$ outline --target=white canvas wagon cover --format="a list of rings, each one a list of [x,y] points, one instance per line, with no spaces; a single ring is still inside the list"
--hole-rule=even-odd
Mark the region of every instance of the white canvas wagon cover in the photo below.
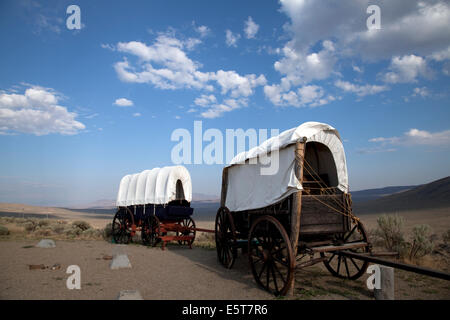
[[[156,168],[149,170],[145,170],[139,173],[127,175],[122,178],[119,187],[116,204],[118,206],[124,206],[150,204],[166,204],[171,201],[180,199],[180,195],[186,201],[191,202],[192,198],[192,187],[191,178],[188,170],[183,166],[167,166],[169,167]],[[184,195],[180,194],[180,190],[177,191],[177,181],[180,188],[180,182]]]
[[[324,158],[325,165],[336,167],[337,178],[334,186],[343,192],[348,192],[348,180],[346,158],[340,136],[336,129],[327,124],[316,122],[306,122],[297,127],[285,131],[278,135],[267,140],[260,145],[238,155],[234,157],[228,166],[228,184],[225,205],[232,211],[238,211],[262,208],[276,203],[293,193],[304,189],[295,174],[295,143],[306,137],[306,143],[315,142],[323,144],[330,150],[332,157]],[[279,150],[279,170],[273,175],[263,175],[261,169],[269,167],[259,162],[252,164],[245,164],[246,161]]]

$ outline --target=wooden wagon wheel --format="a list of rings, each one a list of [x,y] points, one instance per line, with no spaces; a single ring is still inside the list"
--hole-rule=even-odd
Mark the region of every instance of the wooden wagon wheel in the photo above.
[[[144,220],[142,228],[141,235],[142,241],[144,245],[154,246],[159,242],[160,232],[160,222],[158,218],[158,217],[152,215],[148,217],[148,218]]]
[[[230,270],[233,266],[237,256],[236,238],[236,234],[233,217],[227,207],[221,207],[218,211],[216,216],[215,225],[215,234],[216,248],[219,262],[224,266]]]
[[[128,244],[131,239],[131,230],[133,223],[133,218],[131,212],[126,208],[120,208],[115,215],[113,219],[112,228],[112,235],[115,243],[124,244]]]
[[[257,219],[253,224],[249,232],[248,247],[248,256],[252,272],[256,282],[266,290],[276,295],[285,295],[288,291],[294,275],[295,259],[290,240],[288,235],[285,229],[277,219],[271,216],[264,216]]]
[[[321,252],[321,257],[327,257],[328,259],[324,261],[324,264],[332,275],[341,278],[353,280],[357,279],[365,273],[369,264],[368,262],[339,255],[338,252]],[[368,239],[367,233],[363,225],[360,221],[353,221],[353,218],[349,231],[343,234],[336,235],[334,241],[334,245],[340,245],[361,242],[367,243],[367,246],[347,250],[357,253],[365,253],[370,252],[371,248]]]
[[[176,234],[178,237],[179,235],[184,236],[193,236],[192,240],[178,240],[179,245],[192,245],[195,239],[196,233],[196,229],[195,231],[196,226],[194,221],[191,217],[183,219],[180,223],[180,226],[184,228],[184,230],[180,232],[178,230]]]

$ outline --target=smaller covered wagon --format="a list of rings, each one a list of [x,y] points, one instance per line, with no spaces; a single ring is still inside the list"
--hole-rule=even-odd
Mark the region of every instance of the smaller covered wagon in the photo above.
[[[112,227],[113,238],[116,243],[129,243],[135,234],[140,231],[142,244],[154,246],[161,241],[163,250],[166,243],[172,241],[191,246],[195,238],[196,230],[194,221],[191,217],[193,213],[190,203],[192,199],[192,186],[190,174],[184,166],[169,166],[161,168],[156,168],[138,173],[124,176],[120,183],[116,204],[118,208],[113,220]]]

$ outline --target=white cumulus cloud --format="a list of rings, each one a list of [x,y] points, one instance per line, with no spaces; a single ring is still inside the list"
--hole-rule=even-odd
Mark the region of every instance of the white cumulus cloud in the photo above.
[[[237,47],[237,43],[240,38],[240,34],[235,34],[230,30],[227,29],[226,32],[226,45],[229,47]]]
[[[412,96],[415,97],[419,96],[423,98],[430,96],[431,94],[427,87],[416,87],[418,88],[414,88]]]
[[[199,106],[204,107],[210,106],[212,104],[216,103],[217,101],[216,97],[213,95],[208,95],[202,94],[202,95],[194,100],[194,103]]]
[[[450,130],[446,130],[438,132],[430,132],[425,130],[421,130],[414,128],[406,132],[402,136],[396,137],[381,137],[373,138],[369,140],[370,142],[379,143],[383,145],[397,145],[412,146],[417,145],[440,146],[450,146]]]
[[[244,96],[246,97],[253,94],[253,88],[265,85],[267,81],[264,75],[256,76],[255,74],[251,74],[243,76],[234,71],[227,71],[220,70],[210,77],[218,82],[222,90],[222,95],[230,92],[231,96],[235,98],[240,96]]]
[[[251,16],[249,16],[247,20],[245,22],[245,26],[244,31],[246,35],[247,39],[254,39],[259,29],[259,25],[254,22]]]
[[[428,0],[414,1],[402,0],[381,2],[381,30],[368,30],[366,20],[369,16],[366,11],[370,3],[366,0],[327,0],[319,1],[297,0],[280,0],[281,11],[287,15],[289,22],[283,27],[290,39],[276,51],[280,56],[273,66],[282,76],[279,83],[265,87],[266,97],[277,105],[301,103],[297,91],[300,87],[328,79],[333,76],[342,77],[341,71],[346,63],[352,67],[354,71],[360,74],[364,73],[364,68],[354,65],[354,60],[361,60],[360,64],[390,60],[389,69],[378,74],[385,83],[413,83],[423,77],[430,78],[433,73],[427,61],[443,62],[442,71],[446,76],[450,74],[450,35],[448,28],[450,17],[450,2],[441,0]],[[387,90],[385,85],[357,85],[341,79],[336,85],[348,92],[355,92],[359,97]]]
[[[324,105],[336,100],[335,96],[330,95],[326,95],[322,87],[315,85],[306,85],[299,88],[297,90],[285,91],[283,89],[280,85],[268,85],[264,87],[264,92],[266,96],[274,105],[279,106],[287,106],[302,107],[306,106],[313,107]]]
[[[346,92],[356,93],[355,94],[361,97],[363,96],[376,94],[384,91],[388,90],[388,87],[383,85],[359,85],[351,83],[347,81],[338,80],[335,82],[335,86],[341,89]]]
[[[223,113],[232,111],[240,108],[245,107],[248,105],[248,101],[244,98],[240,98],[242,99],[227,99],[222,103],[213,105],[207,110],[200,113],[201,117],[206,118],[211,118],[209,119],[221,117]]]
[[[199,33],[200,37],[204,38],[205,37],[211,32],[210,28],[204,25],[198,26],[198,27],[194,25],[195,31]]]
[[[77,114],[74,112],[69,112],[66,107],[59,105],[60,96],[52,89],[38,86],[29,86],[22,94],[2,92],[0,94],[0,134],[7,134],[24,133],[33,134],[39,136],[55,133],[65,135],[73,135],[78,133],[85,128],[84,124],[76,120]]]
[[[125,98],[120,98],[115,100],[114,105],[122,107],[128,107],[133,106],[133,101],[129,100]]]
[[[344,0],[336,1],[332,0],[314,1],[280,0],[282,10],[290,19],[287,29],[293,34],[291,46],[300,51],[309,48],[324,39],[335,39],[339,50],[351,55],[357,55],[367,59],[385,59],[394,56],[401,56],[415,52],[419,55],[428,55],[446,48],[450,45],[450,34],[448,30],[448,24],[450,20],[450,4],[445,0],[397,1],[385,1],[380,5],[381,11],[381,30],[368,30],[365,21],[369,16],[365,11],[371,2],[364,0]]]
[[[400,57],[397,56],[392,58],[390,69],[392,70],[386,73],[383,78],[385,82],[392,83],[401,83],[416,82],[418,76],[429,77],[431,74],[427,67],[425,59],[419,56],[411,54],[406,56]]]
[[[120,42],[116,45],[117,51],[130,55],[138,60],[133,63],[125,57],[113,65],[120,80],[132,83],[147,83],[161,89],[168,89],[172,90],[188,88],[206,92],[193,101],[196,105],[211,109],[210,112],[202,110],[201,116],[212,118],[222,115],[224,112],[233,110],[244,105],[243,99],[253,95],[256,87],[267,85],[267,81],[264,75],[248,74],[242,75],[233,70],[221,70],[205,72],[201,70],[202,65],[189,58],[186,52],[189,48],[189,41],[182,41],[167,33],[161,33],[156,37],[155,42],[149,45],[138,41]],[[216,96],[210,93],[219,89],[224,101],[228,99],[228,103],[218,103]],[[232,99],[240,101],[239,106],[230,104]],[[189,112],[196,112],[192,107]]]

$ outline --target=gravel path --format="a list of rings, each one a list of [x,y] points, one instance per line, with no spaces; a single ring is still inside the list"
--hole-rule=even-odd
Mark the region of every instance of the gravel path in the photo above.
[[[33,247],[38,241],[24,240],[26,241],[0,241],[0,299],[116,299],[121,290],[138,290],[144,299],[272,299],[273,297],[256,286],[245,259],[239,259],[232,270],[227,270],[218,264],[215,251],[197,248],[189,249],[185,247],[171,246],[163,252],[160,248],[149,248],[139,245],[118,246],[102,241],[56,241],[56,248],[46,249]],[[112,260],[104,260],[103,256],[111,256],[119,251],[127,254],[132,265],[131,269],[110,270],[109,265]],[[67,290],[66,281],[69,275],[65,273],[68,265],[78,265],[81,270],[81,290]],[[30,270],[28,265],[41,265],[47,266],[62,265],[59,270],[44,269]]]

